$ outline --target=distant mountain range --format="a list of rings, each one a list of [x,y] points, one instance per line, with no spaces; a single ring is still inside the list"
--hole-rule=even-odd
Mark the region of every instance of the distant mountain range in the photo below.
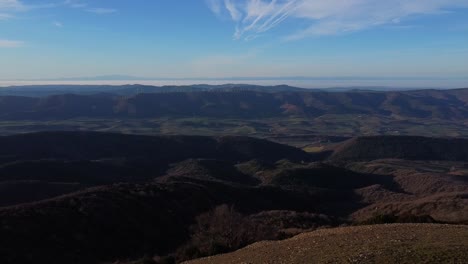
[[[176,86],[177,85],[163,86],[154,86],[146,85],[131,84],[127,85],[121,85],[117,86],[113,85],[37,85],[15,86],[0,88],[0,96],[4,95],[36,97],[64,94],[73,94],[88,95],[106,93],[111,93],[117,95],[123,95],[127,96],[140,94],[143,93],[158,93],[181,92],[218,91],[237,91],[241,90],[246,91],[272,92],[289,91],[308,91],[308,89],[299,88],[286,85],[268,86],[241,84],[207,85],[209,84],[188,85]]]
[[[278,86],[270,87],[246,85],[228,85],[218,86],[205,85],[164,87],[133,85],[114,87],[116,86],[53,86],[5,88],[3,92],[4,96],[0,96],[0,118],[7,120],[57,119],[81,117],[98,118],[145,118],[168,117],[184,117],[257,118],[293,116],[315,117],[327,114],[355,114],[410,118],[435,118],[451,120],[459,120],[468,118],[468,89],[399,91],[370,91],[358,90],[335,92],[302,89],[288,86]],[[66,94],[55,94],[64,92],[64,89],[68,90]],[[34,93],[43,97],[33,97]]]
[[[88,84],[84,85],[78,84],[58,84],[36,85],[22,85],[16,86],[0,87],[0,96],[5,96],[9,95],[18,96],[39,97],[62,94],[81,94],[85,95],[103,93],[111,93],[119,95],[135,95],[141,93],[156,93],[179,92],[210,91],[240,91],[238,90],[264,92],[309,91],[343,92],[350,91],[398,91],[421,90],[418,88],[377,86],[358,86],[318,88],[301,88],[288,85],[277,85],[269,86],[246,84],[229,83],[219,85],[205,84],[183,85],[167,85],[161,86],[134,84],[114,85]],[[116,81],[126,81],[130,82],[144,81],[145,79],[132,78],[129,76],[109,76],[104,80]],[[96,81],[103,80],[100,76],[86,79],[80,79],[79,81]],[[60,79],[59,81],[77,81],[74,79]],[[201,78],[199,82],[204,82]]]

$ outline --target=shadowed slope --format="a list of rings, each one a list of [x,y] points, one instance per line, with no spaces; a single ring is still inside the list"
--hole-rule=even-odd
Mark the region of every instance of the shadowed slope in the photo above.
[[[412,136],[374,136],[370,137],[361,137],[352,139],[336,148],[335,152],[331,156],[331,160],[354,161],[366,160],[387,159],[425,160],[439,160],[462,161],[468,161],[468,139],[454,138],[432,138]]]
[[[259,157],[268,161],[274,161],[286,158],[293,160],[309,160],[309,155],[301,150],[295,148],[264,140],[245,137],[222,137],[184,136],[141,136],[105,133],[83,132],[46,132],[39,133],[0,137],[0,163],[10,160],[41,159],[55,159],[90,160],[116,158],[139,159],[156,159],[160,162],[174,162],[192,158],[220,159],[246,161]]]

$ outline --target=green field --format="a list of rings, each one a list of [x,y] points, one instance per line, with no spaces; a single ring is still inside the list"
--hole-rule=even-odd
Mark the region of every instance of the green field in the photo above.
[[[168,135],[178,134],[216,136],[227,135],[239,135],[266,138],[304,148],[314,153],[319,148],[326,146],[327,142],[317,141],[315,136],[341,136],[348,137],[372,135],[413,135],[441,137],[468,137],[468,120],[461,122],[457,122],[438,119],[402,119],[380,116],[348,115],[324,115],[316,118],[296,118],[246,119],[226,119],[191,117],[181,118],[113,119],[95,119],[81,118],[62,120],[32,121],[0,121],[0,135],[8,135],[20,133],[43,131],[89,131],[112,132],[151,135],[163,134]]]

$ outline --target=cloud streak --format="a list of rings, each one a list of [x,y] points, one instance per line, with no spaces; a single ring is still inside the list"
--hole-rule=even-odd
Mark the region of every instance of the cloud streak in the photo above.
[[[11,12],[28,11],[35,9],[47,8],[51,8],[59,6],[59,4],[57,3],[37,4],[27,4],[23,2],[25,1],[15,0],[0,0],[0,12],[8,12],[9,16]]]
[[[223,8],[222,4],[220,0],[205,0],[206,3],[209,8],[215,15],[220,16],[222,12],[222,8]]]
[[[78,9],[82,9],[86,11],[87,12],[96,14],[100,15],[116,13],[117,11],[116,9],[110,8],[90,7],[90,5],[86,3],[79,0],[65,0],[62,4],[68,7]]]
[[[238,21],[241,19],[242,15],[240,12],[237,8],[235,4],[230,0],[224,0],[224,4],[230,15],[233,21]]]
[[[16,0],[0,0],[0,10],[3,9],[19,9],[24,7],[24,6],[20,1]]]
[[[9,14],[5,13],[0,13],[0,21],[3,20],[7,20],[12,18],[13,16]]]
[[[15,48],[20,47],[24,45],[24,42],[20,41],[8,40],[0,39],[0,48]]]
[[[8,20],[14,17],[12,14],[14,12],[24,10],[26,9],[26,6],[19,1],[17,0],[0,0],[0,21],[4,20]]]
[[[86,11],[92,13],[101,15],[108,14],[116,13],[117,11],[116,9],[106,8],[88,8],[90,9],[86,9]]]
[[[64,5],[68,6],[72,8],[84,8],[88,6],[87,4],[76,0],[66,0],[65,2],[64,0]]]
[[[301,27],[294,29],[285,38],[289,40],[295,40],[313,36],[341,34],[363,30],[383,25],[399,24],[409,17],[419,15],[430,15],[447,13],[457,8],[468,8],[468,0],[390,0],[386,1],[378,0],[283,0],[208,0],[209,6],[212,11],[219,16],[224,14],[228,15],[235,25],[234,39],[250,39],[262,34],[278,26],[288,19],[296,19],[301,21]]]
[[[99,15],[115,13],[117,10],[112,8],[108,8],[92,7],[87,3],[80,0],[66,0],[59,2],[44,4],[35,5],[31,4],[25,4],[24,1],[18,0],[0,0],[0,21],[9,19],[13,17],[12,13],[22,11],[28,11],[36,9],[47,8],[62,8],[64,7],[69,8],[80,9],[90,13],[99,14]]]

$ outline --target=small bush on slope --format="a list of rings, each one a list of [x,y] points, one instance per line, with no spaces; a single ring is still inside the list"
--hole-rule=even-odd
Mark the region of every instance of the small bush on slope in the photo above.
[[[431,216],[427,215],[415,215],[405,214],[401,215],[385,214],[380,214],[372,217],[358,224],[369,225],[387,224],[400,223],[438,223]]]
[[[257,222],[252,221],[235,210],[233,206],[222,205],[215,208],[211,211],[203,214],[197,217],[196,223],[192,228],[192,236],[190,242],[177,252],[177,259],[183,260],[218,254],[232,251],[240,248],[255,242],[263,240],[274,239],[275,232],[267,226]]]

